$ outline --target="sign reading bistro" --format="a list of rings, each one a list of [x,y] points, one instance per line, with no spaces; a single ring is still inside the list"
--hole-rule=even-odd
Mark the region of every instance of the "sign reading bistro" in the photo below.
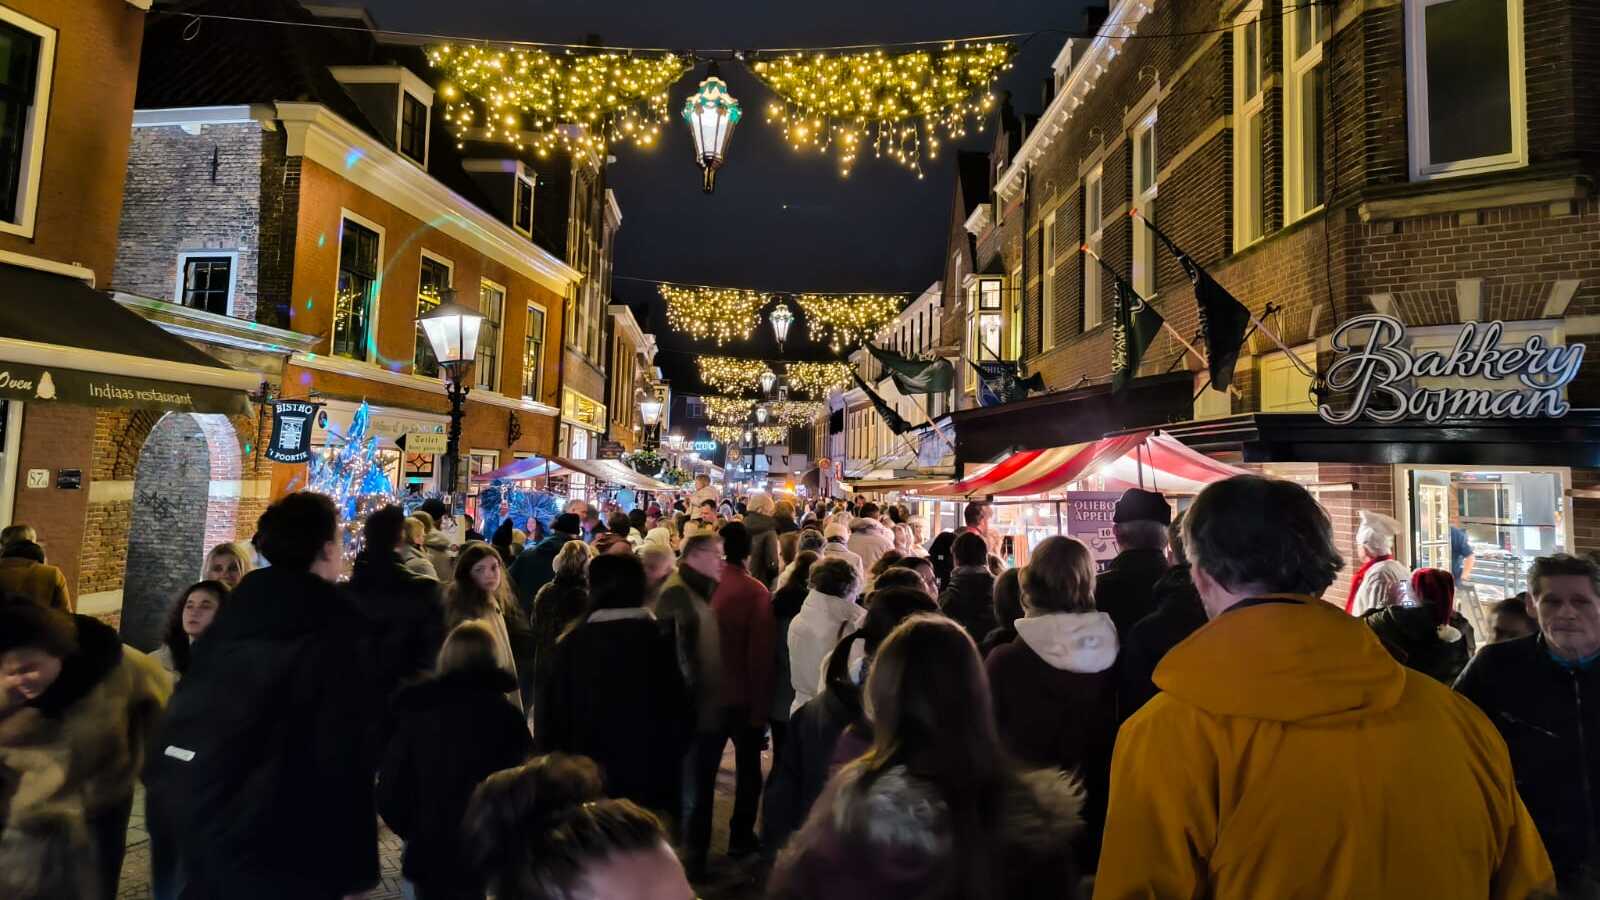
[[[1348,396],[1349,405],[1340,411],[1328,402],[1319,406],[1320,417],[1333,424],[1346,424],[1363,416],[1386,425],[1409,418],[1434,423],[1454,419],[1562,417],[1570,410],[1562,392],[1578,374],[1585,348],[1581,343],[1564,347],[1548,345],[1541,335],[1531,335],[1520,345],[1500,345],[1505,326],[1501,322],[1463,323],[1451,349],[1417,351],[1407,342],[1405,325],[1393,317],[1373,314],[1360,316],[1341,325],[1331,337],[1332,350],[1339,355],[1325,374],[1328,391]],[[1492,386],[1437,387],[1420,385],[1416,379],[1460,378],[1491,382]]]

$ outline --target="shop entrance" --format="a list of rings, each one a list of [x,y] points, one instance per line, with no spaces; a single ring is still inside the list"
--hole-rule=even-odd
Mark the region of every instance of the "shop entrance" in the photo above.
[[[215,544],[235,539],[241,479],[241,456],[238,438],[227,416],[173,412],[163,416],[147,437],[136,467],[124,582],[121,630],[123,640],[142,650],[152,650],[161,643],[167,612],[182,590],[199,579],[206,550]]]
[[[1527,589],[1526,572],[1533,559],[1572,547],[1567,493],[1570,482],[1570,470],[1553,468],[1401,467],[1400,486],[1410,500],[1401,511],[1409,518],[1408,534],[1412,566],[1449,570],[1457,579],[1457,607],[1481,635],[1487,625],[1490,606]]]

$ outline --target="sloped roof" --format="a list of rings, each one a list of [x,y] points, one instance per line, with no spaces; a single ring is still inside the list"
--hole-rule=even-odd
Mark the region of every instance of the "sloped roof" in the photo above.
[[[990,155],[986,152],[960,151],[957,160],[957,169],[963,207],[960,217],[964,221],[979,204],[986,201],[989,187],[988,172]]]

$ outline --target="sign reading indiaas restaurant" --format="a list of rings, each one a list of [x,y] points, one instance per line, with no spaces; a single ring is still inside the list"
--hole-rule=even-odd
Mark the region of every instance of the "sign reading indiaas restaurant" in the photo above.
[[[1407,340],[1405,325],[1393,317],[1373,314],[1357,317],[1341,325],[1331,337],[1332,348],[1338,356],[1325,374],[1328,391],[1348,397],[1348,406],[1337,410],[1330,402],[1319,405],[1319,416],[1333,424],[1346,424],[1363,417],[1387,424],[1415,418],[1431,423],[1460,419],[1562,417],[1571,409],[1562,393],[1578,374],[1586,347],[1580,343],[1564,347],[1549,345],[1541,335],[1531,335],[1521,344],[1502,345],[1503,322],[1463,323],[1451,349],[1416,351]],[[1420,383],[1418,379],[1471,379],[1489,386],[1438,387]]]

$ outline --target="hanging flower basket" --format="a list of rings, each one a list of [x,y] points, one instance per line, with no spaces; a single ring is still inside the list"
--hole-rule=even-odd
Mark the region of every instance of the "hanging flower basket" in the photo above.
[[[666,462],[664,457],[652,450],[646,450],[633,453],[627,461],[634,470],[649,477],[654,477],[664,469]]]

